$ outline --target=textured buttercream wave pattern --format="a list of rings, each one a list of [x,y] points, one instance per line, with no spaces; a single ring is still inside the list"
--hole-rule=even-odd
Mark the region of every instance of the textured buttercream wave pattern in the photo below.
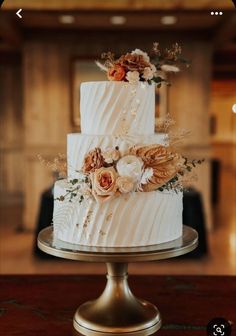
[[[146,193],[136,192],[125,194],[99,205],[94,199],[85,200],[80,204],[78,199],[74,198],[70,203],[67,198],[63,201],[55,200],[53,218],[55,238],[68,242],[83,245],[109,247],[127,247],[152,245],[166,242],[179,238],[182,234],[182,193],[162,192],[155,191]],[[118,146],[123,156],[131,146],[139,144],[164,144],[167,140],[165,135],[154,134],[155,114],[155,85],[142,84],[132,85],[122,82],[106,82],[98,82],[82,83],[81,88],[81,99],[80,106],[82,134],[75,133],[68,135],[67,146],[68,174],[69,178],[77,177],[76,171],[82,168],[84,157],[89,150],[98,147],[104,150]],[[67,180],[62,180],[55,183],[54,194],[55,198],[65,195],[69,186]]]
[[[155,87],[146,83],[140,83],[133,85],[122,82],[88,82],[86,83],[82,83],[81,88],[80,113],[81,115],[81,132],[84,134],[104,134],[123,135],[127,134],[131,135],[146,134],[154,134],[155,102]]]
[[[72,243],[83,245],[114,247],[142,246],[158,244],[179,238],[182,234],[182,205],[182,193],[166,192],[167,193],[156,192],[142,193],[138,192],[120,196],[104,204],[99,204],[90,199],[85,201],[80,204],[76,199],[71,202],[67,200],[63,201],[55,201],[54,206],[54,216],[53,220],[54,226],[54,233],[56,238]],[[62,180],[55,183],[55,197],[65,194],[68,187],[66,180]]]

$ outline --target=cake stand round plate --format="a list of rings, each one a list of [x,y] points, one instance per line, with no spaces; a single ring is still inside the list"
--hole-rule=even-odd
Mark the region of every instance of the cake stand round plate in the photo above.
[[[94,247],[85,246],[67,243],[53,238],[53,227],[48,227],[40,232],[38,238],[38,245],[41,250],[47,253],[61,258],[91,262],[105,262],[107,265],[107,284],[102,294],[98,299],[84,303],[77,310],[74,316],[73,325],[76,331],[89,336],[100,336],[110,334],[114,336],[129,335],[144,336],[152,334],[161,328],[161,317],[157,308],[153,304],[141,299],[137,299],[132,293],[127,282],[128,274],[128,262],[152,261],[170,258],[182,255],[192,251],[197,247],[198,241],[198,235],[195,230],[187,226],[183,226],[183,236],[171,242],[161,244],[143,247],[120,247],[116,248]]]

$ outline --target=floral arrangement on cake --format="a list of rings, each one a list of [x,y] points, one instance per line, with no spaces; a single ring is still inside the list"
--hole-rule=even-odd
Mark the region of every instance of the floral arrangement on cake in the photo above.
[[[110,52],[104,53],[100,56],[104,60],[104,64],[97,60],[96,63],[100,68],[100,69],[106,72],[109,80],[114,81],[125,81],[131,84],[135,84],[140,81],[143,82],[148,82],[149,84],[156,83],[159,87],[163,81],[169,84],[162,75],[163,73],[170,72],[179,72],[182,64],[188,66],[190,63],[181,57],[182,49],[178,43],[173,44],[171,48],[162,50],[160,48],[159,43],[155,42],[154,41],[152,51],[153,56],[152,58],[145,52],[139,49],[133,51],[125,54],[116,59],[114,53]]]
[[[171,134],[167,129],[174,123],[170,118],[163,122],[163,126],[167,137],[167,144],[141,144],[133,145],[125,151],[121,151],[119,147],[109,148],[103,148],[97,147],[92,149],[84,156],[82,168],[79,171],[75,169],[76,174],[76,178],[71,179],[67,177],[68,187],[65,194],[55,198],[59,201],[69,200],[69,202],[76,201],[80,203],[84,200],[91,199],[99,203],[103,203],[113,198],[138,192],[142,193],[149,192],[162,192],[166,190],[176,192],[183,191],[184,177],[189,174],[196,165],[200,164],[205,160],[190,160],[177,152],[175,146],[184,136]],[[169,49],[161,50],[158,43],[153,43],[153,55],[152,60],[147,53],[139,49],[136,49],[130,53],[123,55],[116,59],[111,52],[105,53],[101,57],[106,60],[103,64],[97,60],[96,64],[103,70],[106,71],[108,79],[112,81],[124,81],[131,84],[135,84],[140,81],[150,84],[155,83],[160,86],[162,82],[168,82],[159,74],[165,72],[179,72],[181,64],[189,65],[181,56],[181,47],[176,43]],[[52,163],[48,162],[47,166],[59,171],[61,170],[64,176],[66,169],[66,165],[61,162],[62,156],[58,156]],[[41,156],[39,156],[40,162],[45,163]]]
[[[99,146],[89,151],[84,158],[82,170],[77,172],[79,177],[69,181],[71,188],[68,188],[66,195],[61,196],[56,200],[63,201],[69,196],[69,201],[78,196],[81,203],[84,199],[92,198],[101,203],[122,195],[134,192],[145,192],[171,190],[177,192],[182,190],[182,177],[198,164],[202,164],[203,160],[194,160],[190,161],[174,151],[171,147],[158,144],[151,145],[141,145],[133,146],[125,153],[121,154],[119,147],[109,148],[103,151]]]

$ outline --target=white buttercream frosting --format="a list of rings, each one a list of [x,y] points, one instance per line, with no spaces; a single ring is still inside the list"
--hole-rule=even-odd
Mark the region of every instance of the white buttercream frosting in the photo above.
[[[179,238],[182,234],[182,193],[152,191],[154,192],[135,192],[131,191],[99,205],[93,198],[84,199],[80,204],[78,196],[70,202],[67,198],[63,201],[55,200],[53,217],[54,231],[55,238],[68,242],[82,245],[112,247],[127,247],[152,245],[170,241]],[[126,155],[129,148],[135,145],[166,144],[167,138],[165,134],[154,134],[155,114],[155,86],[140,82],[134,85],[123,82],[90,82],[81,84],[81,99],[80,106],[82,134],[68,134],[67,143],[68,179],[80,177],[76,171],[81,169],[85,155],[92,149],[99,147],[104,151],[108,149],[113,149],[118,146],[122,156]],[[70,186],[66,179],[55,182],[54,193],[55,198],[65,195]],[[119,186],[125,190],[132,190],[131,180],[122,180]],[[153,173],[148,169],[143,177],[144,181]],[[128,174],[125,179],[132,179]]]
[[[155,86],[143,82],[139,82],[133,85],[128,83],[116,81],[105,81],[103,82],[87,82],[81,84],[81,97],[80,104],[81,126],[81,131],[83,134],[104,135],[125,135],[152,134],[154,133],[155,111]]]
[[[61,240],[77,244],[84,245],[110,247],[124,247],[152,245],[169,241],[179,238],[182,234],[182,193],[153,191],[155,192],[134,192],[120,196],[107,202],[100,204],[91,199],[83,201],[80,205],[77,198],[70,202],[68,200],[54,202],[54,216],[53,220],[55,237]],[[55,198],[65,194],[69,186],[66,180],[56,181],[54,192]]]

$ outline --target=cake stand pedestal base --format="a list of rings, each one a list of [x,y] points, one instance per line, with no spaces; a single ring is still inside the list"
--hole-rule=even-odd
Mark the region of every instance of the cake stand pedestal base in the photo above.
[[[127,282],[128,275],[127,271],[128,265],[127,263],[107,263],[107,283],[105,289],[101,295],[97,300],[86,302],[78,308],[74,316],[73,324],[75,329],[82,334],[90,336],[95,336],[107,334],[118,335],[124,334],[127,335],[151,335],[161,327],[161,318],[158,309],[152,304],[144,300],[135,298],[130,289]]]
[[[139,247],[124,247],[118,248],[100,247],[84,246],[63,242],[54,237],[52,227],[46,228],[39,233],[38,240],[38,247],[43,251],[47,253],[61,258],[91,262],[102,262],[107,264],[107,284],[102,294],[98,299],[84,303],[77,310],[74,316],[73,323],[75,331],[87,336],[125,336],[129,335],[144,336],[151,335],[161,328],[161,318],[158,309],[152,304],[142,299],[138,299],[132,294],[127,281],[128,275],[127,270],[129,262],[153,261],[176,257],[192,251],[198,245],[198,235],[196,231],[189,227],[183,225],[183,232],[182,236],[175,240],[169,242],[156,245]]]

